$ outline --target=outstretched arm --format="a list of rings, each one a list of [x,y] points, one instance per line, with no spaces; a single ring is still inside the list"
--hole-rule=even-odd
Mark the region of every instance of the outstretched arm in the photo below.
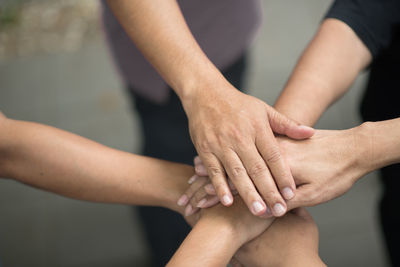
[[[251,211],[257,215],[264,214],[268,205],[275,215],[280,216],[286,212],[286,201],[295,195],[295,185],[290,170],[280,152],[273,132],[286,135],[300,140],[312,136],[313,129],[301,126],[282,115],[260,100],[242,93],[235,89],[223,76],[207,57],[196,42],[185,22],[176,0],[154,0],[150,1],[134,0],[109,0],[108,4],[136,45],[180,97],[189,121],[190,135],[198,153],[202,159],[219,198],[224,205],[228,206],[232,204],[233,199],[226,180],[227,173]]]
[[[355,33],[348,25],[341,21],[336,19],[326,19],[321,25],[318,31],[308,46],[299,60],[286,86],[277,100],[275,106],[278,111],[295,120],[307,125],[314,125],[322,114],[331,104],[345,93],[353,82],[361,70],[365,68],[370,62],[372,58],[371,54],[368,49]]]
[[[71,133],[36,123],[13,120],[0,116],[0,177],[5,177],[69,197],[83,200],[114,203],[161,206],[176,210],[181,211],[175,203],[187,186],[187,177],[193,175],[193,167],[136,155],[116,150],[102,145]]]
[[[244,244],[255,238],[267,229],[275,219],[260,218],[252,215],[247,209],[242,199],[236,196],[234,204],[230,207],[226,207],[219,205],[209,209],[202,210],[199,220],[184,241],[167,266],[207,266],[214,267],[227,265],[237,250]]]

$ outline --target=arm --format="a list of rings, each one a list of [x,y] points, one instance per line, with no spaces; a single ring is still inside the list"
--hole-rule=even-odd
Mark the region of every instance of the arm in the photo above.
[[[225,173],[230,177],[249,208],[256,216],[265,213],[267,203],[276,216],[281,215],[287,210],[285,200],[293,197],[295,189],[293,178],[285,161],[281,155],[273,132],[287,135],[293,138],[301,139],[310,137],[313,133],[312,129],[300,126],[277,112],[267,104],[253,97],[244,94],[235,89],[209,60],[196,42],[187,26],[175,0],[154,0],[150,1],[130,0],[108,0],[109,5],[136,45],[179,96],[189,120],[190,135],[197,150],[217,191],[217,195],[223,204],[228,206],[232,204],[233,198],[228,186]]]
[[[278,111],[291,118],[307,125],[313,125],[327,108],[331,104],[345,93],[353,82],[360,71],[368,65],[372,59],[371,53],[350,27],[341,21],[336,19],[326,19],[321,25],[319,30],[304,52],[297,64],[285,88],[277,100],[275,106]]]
[[[179,196],[187,188],[187,177],[193,174],[193,167],[135,155],[110,148],[73,134],[51,127],[35,123],[12,120],[0,116],[0,177],[6,177],[68,197],[90,201],[129,204],[162,206],[182,212],[175,203]]]
[[[258,236],[270,226],[274,219],[267,219],[254,216],[247,210],[241,198],[236,198],[234,204],[230,207],[224,207],[219,205],[209,209],[202,210],[200,219],[182,244],[167,266],[226,266],[236,251],[244,244]]]
[[[310,214],[303,208],[294,210],[283,217],[276,219],[270,227],[266,231],[256,238],[242,247],[235,255],[235,259],[245,266],[296,267],[300,267],[304,266],[315,267],[319,267],[326,266],[319,257],[318,252],[318,245],[319,241],[318,234],[318,229]]]
[[[306,206],[312,206],[329,201],[346,193],[360,178],[373,171],[392,164],[400,163],[400,118],[396,119],[377,122],[368,122],[356,127],[345,130],[317,130],[315,135],[310,139],[298,141],[283,137],[278,137],[281,150],[287,159],[298,187],[296,196],[292,199],[287,201],[288,209]],[[197,212],[198,208],[206,208],[214,205],[219,201],[215,201],[213,190],[207,190],[210,185],[206,177],[200,177],[195,180],[184,194],[186,202],[180,204],[189,205],[191,213]],[[195,165],[201,165],[201,161],[197,161]]]

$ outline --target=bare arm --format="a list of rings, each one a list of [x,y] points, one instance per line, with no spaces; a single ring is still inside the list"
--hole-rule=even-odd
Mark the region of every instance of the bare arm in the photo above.
[[[110,148],[76,135],[51,127],[35,123],[7,119],[3,117],[0,121],[0,177],[6,177],[68,197],[84,200],[102,202],[129,204],[162,206],[182,212],[175,203],[179,196],[187,188],[187,177],[193,174],[193,167],[131,154]]]
[[[225,173],[229,176],[253,214],[260,215],[265,212],[267,204],[276,216],[282,216],[286,210],[286,201],[295,195],[295,184],[289,168],[281,155],[273,132],[286,135],[300,140],[312,136],[313,130],[299,125],[278,113],[271,107],[258,99],[244,94],[235,89],[222,75],[206,56],[193,37],[185,22],[176,0],[154,0],[150,1],[132,0],[109,0],[108,4],[138,48],[171,86],[179,96],[189,120],[190,134],[197,151],[202,160],[223,204],[228,206],[232,204],[233,198],[228,186]]]
[[[327,108],[331,104],[345,93],[353,82],[358,74],[363,69],[370,63],[372,56],[367,48],[349,26],[339,20],[333,19],[326,19],[321,25],[319,30],[304,52],[297,64],[285,88],[282,92],[275,105],[276,109],[280,112],[291,118],[307,125],[313,125]]]
[[[242,245],[255,238],[267,229],[275,219],[271,218],[267,219],[253,216],[247,209],[242,199],[236,198],[234,204],[230,207],[224,207],[220,205],[202,211],[199,220],[173,257],[167,266],[226,266],[229,262],[235,253]]]

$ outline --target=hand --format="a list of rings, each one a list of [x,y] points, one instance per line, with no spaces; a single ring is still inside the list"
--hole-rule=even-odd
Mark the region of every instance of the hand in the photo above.
[[[185,217],[190,216],[194,214],[201,208],[206,208],[214,206],[220,202],[217,196],[214,188],[208,176],[199,176],[195,173],[188,181],[189,186],[182,196],[177,200],[177,205],[181,207],[185,206],[184,213]],[[236,189],[232,183],[228,179],[228,183],[232,193],[234,195],[238,194]]]
[[[233,230],[234,235],[235,233],[235,238],[240,244],[240,246],[248,242],[258,236],[262,233],[271,225],[275,218],[262,218],[255,216],[251,213],[247,209],[245,204],[240,197],[236,197],[233,205],[229,207],[225,207],[221,205],[218,205],[208,209],[202,209],[200,213],[198,213],[199,219],[201,221],[206,221],[212,225],[221,225],[221,227],[227,227]]]
[[[282,216],[286,211],[286,204],[284,200],[291,199],[295,193],[295,184],[289,168],[281,153],[275,138],[274,133],[286,135],[291,138],[302,139],[311,137],[314,132],[312,128],[301,126],[280,114],[267,104],[258,99],[239,92],[227,82],[223,81],[212,85],[219,90],[212,90],[205,88],[196,91],[192,97],[186,98],[182,102],[189,119],[190,133],[195,146],[220,199],[222,204],[228,206],[232,204],[233,199],[227,183],[225,171],[253,214],[260,215],[265,213],[267,205],[275,216]]]
[[[296,207],[316,205],[333,199],[347,192],[357,180],[371,170],[367,165],[371,161],[368,140],[369,136],[364,136],[362,132],[362,126],[350,129],[337,131],[327,130],[317,130],[315,135],[308,140],[300,141],[295,141],[285,138],[278,138],[281,150],[287,159],[293,175],[298,186],[296,196],[287,202],[288,208],[291,209]]]
[[[244,245],[234,256],[235,264],[246,266],[269,266],[273,267],[277,266],[282,267],[288,266],[292,267],[299,266],[325,266],[320,259],[318,255],[318,229],[311,216],[304,208],[300,208],[287,213],[284,217],[276,219],[266,231],[252,241]]]

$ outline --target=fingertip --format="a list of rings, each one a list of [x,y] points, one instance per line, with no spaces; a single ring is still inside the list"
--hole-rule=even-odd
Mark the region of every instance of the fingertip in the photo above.
[[[281,190],[281,193],[285,200],[289,200],[293,198],[295,194],[293,189],[290,187],[286,187]]]
[[[272,211],[273,215],[277,217],[281,217],[282,216],[286,213],[287,209],[284,205],[280,203],[277,203],[273,206]]]
[[[177,204],[178,206],[182,206],[186,205],[189,201],[189,199],[187,195],[185,194],[183,195],[178,199]]]
[[[266,209],[266,205],[262,203],[260,202],[262,201],[255,201],[251,204],[251,208],[250,209],[253,214],[257,216],[259,216],[263,214],[264,212],[265,214]]]
[[[224,194],[221,199],[221,203],[225,206],[229,206],[233,204],[233,199],[231,195],[229,194]]]

